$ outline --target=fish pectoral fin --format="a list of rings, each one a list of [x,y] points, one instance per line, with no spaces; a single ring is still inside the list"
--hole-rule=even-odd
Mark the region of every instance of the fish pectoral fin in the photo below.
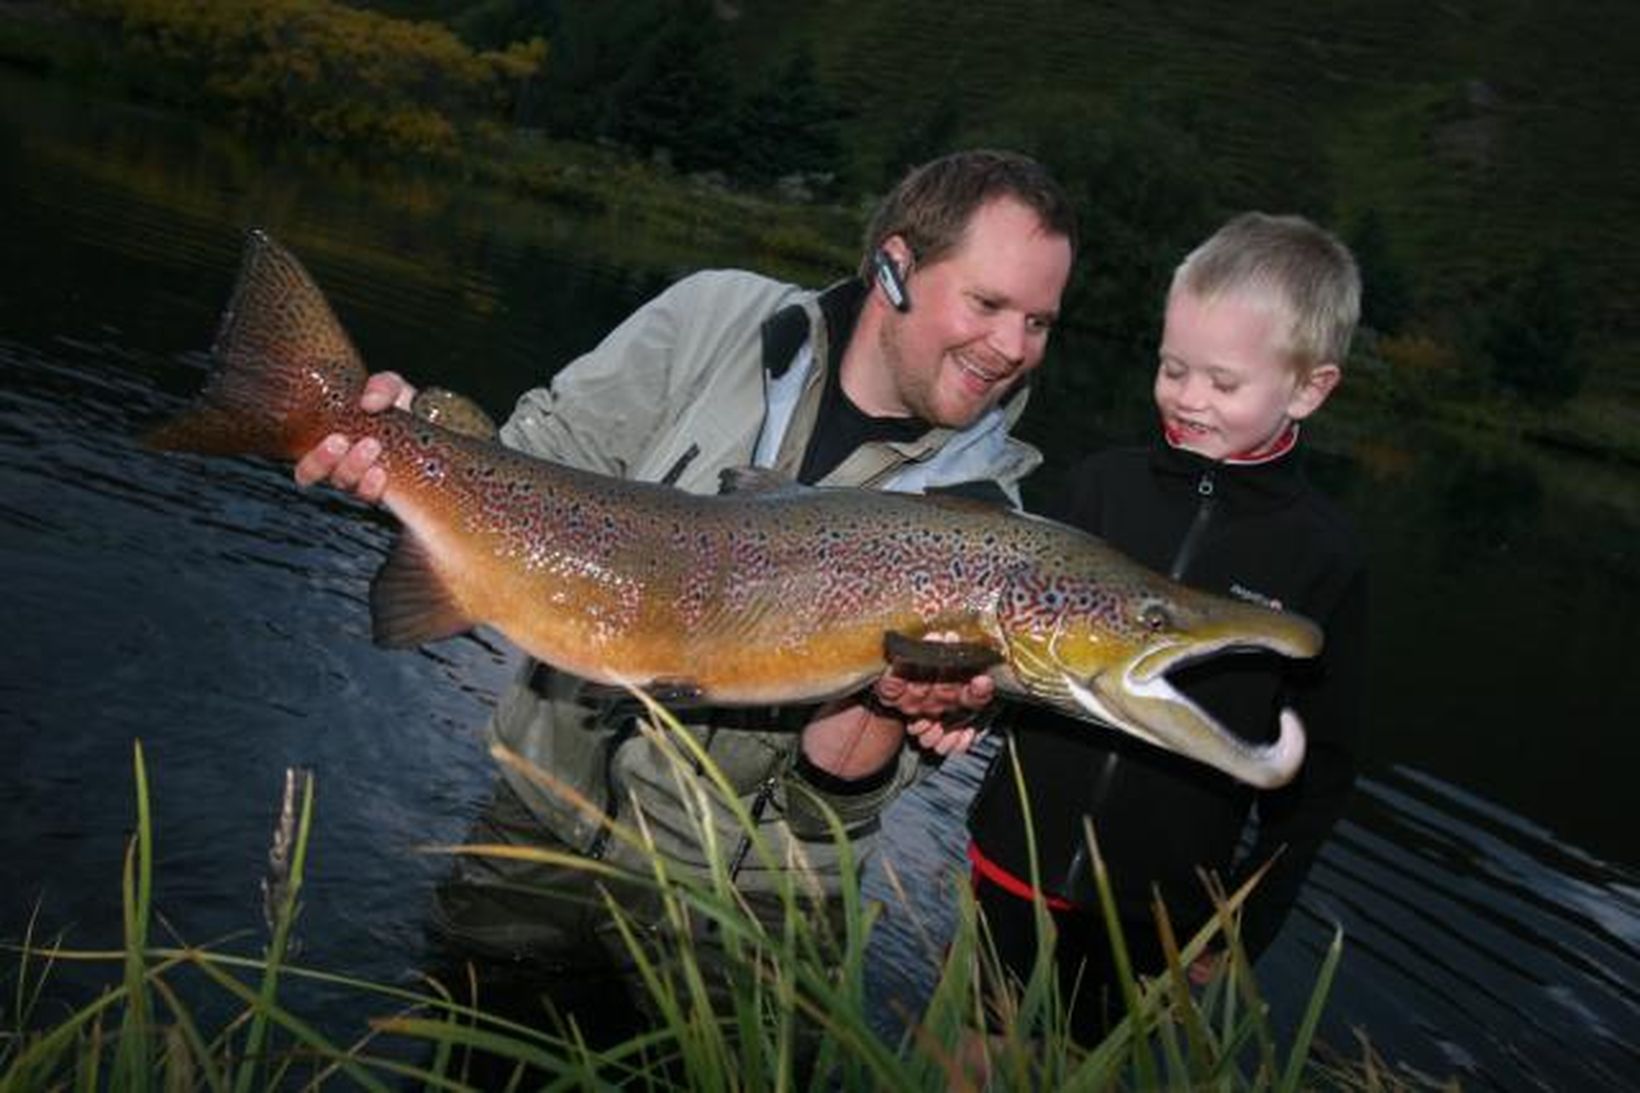
[[[968,679],[1003,661],[1003,655],[990,644],[972,641],[937,641],[914,637],[894,630],[884,634],[884,652],[887,660],[896,673],[911,679],[936,681]]]
[[[408,531],[399,538],[372,582],[370,592],[373,638],[378,645],[390,648],[405,648],[457,635],[471,629],[474,623],[453,600],[443,580],[432,565],[431,555],[418,537]]]
[[[475,402],[466,396],[443,388],[428,387],[420,390],[414,398],[410,410],[414,416],[454,432],[487,441],[497,441],[498,429],[492,418]]]

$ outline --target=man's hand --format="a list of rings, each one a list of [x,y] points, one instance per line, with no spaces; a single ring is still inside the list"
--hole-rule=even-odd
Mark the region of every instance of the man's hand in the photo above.
[[[306,487],[323,482],[353,494],[359,499],[371,504],[379,503],[386,489],[387,479],[386,471],[376,463],[381,451],[380,444],[373,438],[363,438],[355,442],[343,434],[331,434],[298,461],[293,472],[297,484]],[[391,407],[408,410],[416,394],[416,389],[395,372],[383,372],[370,375],[360,399],[360,406],[366,413],[379,413]]]
[[[965,681],[935,682],[912,680],[889,668],[874,684],[870,703],[856,696],[825,705],[803,731],[802,749],[809,763],[842,779],[860,779],[880,771],[899,754],[908,733],[922,747],[942,756],[957,755],[971,746],[981,731],[972,726],[948,723],[940,718],[977,712],[989,704],[995,696],[995,682],[984,672]],[[928,634],[927,640],[958,641],[955,633]]]
[[[900,675],[892,668],[874,684],[874,695],[879,704],[893,708],[905,717],[907,732],[925,749],[942,756],[960,754],[971,747],[981,730],[962,722],[987,707],[995,699],[995,681],[984,672],[963,681],[919,681]],[[955,642],[960,636],[953,632],[927,634],[925,640]]]

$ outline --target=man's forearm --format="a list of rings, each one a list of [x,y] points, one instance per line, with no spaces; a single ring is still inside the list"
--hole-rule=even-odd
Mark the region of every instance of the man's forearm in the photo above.
[[[877,710],[856,697],[823,706],[802,731],[801,747],[804,759],[814,768],[841,780],[857,780],[877,774],[895,760],[905,742],[905,722],[898,716]]]

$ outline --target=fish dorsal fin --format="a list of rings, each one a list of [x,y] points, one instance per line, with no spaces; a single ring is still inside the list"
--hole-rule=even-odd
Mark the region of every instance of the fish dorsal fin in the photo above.
[[[987,515],[1012,514],[1018,513],[1005,494],[998,490],[995,497],[936,489],[927,491],[921,495],[927,502],[953,512]]]
[[[453,636],[470,630],[474,623],[453,600],[443,580],[433,567],[431,556],[423,543],[411,532],[405,532],[396,542],[386,561],[373,580],[370,591],[373,636],[376,644],[390,648],[405,648]]]
[[[765,495],[786,492],[797,492],[809,489],[787,476],[775,470],[750,466],[724,468],[719,475],[719,495]]]

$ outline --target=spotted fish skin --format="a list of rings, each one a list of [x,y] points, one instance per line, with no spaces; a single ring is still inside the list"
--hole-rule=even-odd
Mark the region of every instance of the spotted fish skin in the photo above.
[[[761,480],[726,495],[706,496],[584,472],[512,451],[464,427],[458,432],[399,410],[367,415],[357,405],[368,372],[319,290],[294,256],[264,234],[254,232],[213,349],[215,368],[198,400],[147,438],[159,448],[295,460],[332,433],[378,439],[388,484],[383,500],[404,531],[371,588],[377,640],[395,646],[418,644],[487,623],[538,660],[596,682],[645,686],[725,705],[811,702],[849,693],[885,670],[885,637],[949,632],[996,655],[993,674],[1002,693],[1116,727],[1224,770],[1257,786],[1290,779],[1303,755],[1302,733],[1286,731],[1275,745],[1248,745],[1172,689],[1165,677],[1170,668],[1234,648],[1262,648],[1301,658],[1319,652],[1320,632],[1303,618],[1192,591],[1134,564],[1098,539],[1057,523],[975,503],[854,489],[810,488]]]

